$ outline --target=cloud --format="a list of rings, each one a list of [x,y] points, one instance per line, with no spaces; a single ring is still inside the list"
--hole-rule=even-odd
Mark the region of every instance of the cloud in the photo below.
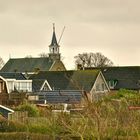
[[[39,53],[44,51],[48,52],[47,48],[51,41],[52,33],[52,23],[55,22],[56,24],[57,37],[59,38],[63,27],[65,24],[66,29],[62,38],[61,43],[62,49],[69,50],[69,46],[71,50],[72,49],[76,49],[75,53],[76,52],[84,50],[87,51],[103,51],[103,53],[108,53],[104,50],[120,52],[122,56],[127,49],[127,54],[135,55],[135,52],[131,53],[132,49],[130,48],[135,48],[134,50],[140,51],[139,47],[140,45],[139,37],[140,35],[140,7],[139,9],[140,1],[138,0],[74,0],[4,0],[0,0],[0,46],[3,46],[6,50],[4,54],[4,57],[9,55],[9,53],[14,52],[14,54],[18,53],[19,57],[23,52],[26,53],[28,49],[30,53],[32,50],[34,54],[38,54],[39,49],[41,49]],[[12,51],[10,46],[12,46]],[[64,51],[65,53],[68,51]],[[65,56],[69,54],[65,54]]]

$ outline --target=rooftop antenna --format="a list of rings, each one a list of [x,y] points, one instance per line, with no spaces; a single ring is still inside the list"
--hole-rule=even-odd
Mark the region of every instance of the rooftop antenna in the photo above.
[[[58,44],[59,44],[63,35],[65,28],[65,26],[64,26],[62,31],[61,34],[60,38],[59,39]]]

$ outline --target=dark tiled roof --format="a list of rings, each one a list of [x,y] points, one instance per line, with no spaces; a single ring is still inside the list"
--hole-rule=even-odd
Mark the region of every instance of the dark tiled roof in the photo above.
[[[45,81],[43,78],[43,80],[39,79],[40,80],[34,79],[36,80],[33,80],[32,84],[32,88],[33,92],[40,91],[40,90],[42,86]]]
[[[108,67],[100,68],[105,77],[106,80],[108,81],[112,80],[116,80],[117,82],[116,87],[115,85],[115,89],[125,88],[126,89],[140,89],[140,66],[127,66],[123,67]],[[96,69],[94,68],[89,68],[92,69]]]
[[[2,78],[11,79],[22,80],[26,80],[26,79],[22,73],[12,72],[0,72],[0,76],[4,77]]]
[[[14,71],[19,72],[34,72],[38,69],[43,71],[48,70],[49,70],[53,63],[53,61],[48,58],[19,58],[15,59],[9,59],[8,61],[1,70],[3,72],[16,72]]]
[[[39,97],[39,101],[42,102],[40,101],[44,102],[45,99],[47,102],[48,103],[54,104],[59,103],[64,103],[71,104],[80,103],[82,98],[82,91],[77,91],[73,90],[75,91],[70,90],[72,91],[62,90],[57,90],[53,91],[49,91],[43,92],[38,93]]]
[[[99,73],[99,70],[93,70],[95,71],[88,70],[90,71],[48,71],[44,72],[42,71],[37,74],[32,75],[30,78],[31,79],[46,79],[50,85],[52,89],[70,90],[83,90],[90,91]]]

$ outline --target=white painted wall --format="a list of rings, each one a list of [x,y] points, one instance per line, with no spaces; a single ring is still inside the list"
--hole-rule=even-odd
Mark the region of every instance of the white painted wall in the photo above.
[[[105,77],[101,74],[103,73],[99,73],[99,75],[98,75],[96,80],[93,86],[93,87],[90,92],[91,94],[92,100],[94,100],[94,98],[99,98],[104,95],[106,95],[104,94],[110,91],[106,81],[104,78]]]
[[[32,92],[32,80],[23,80],[9,79],[5,79],[7,80],[7,84],[9,93],[12,93],[10,92],[14,91],[14,89],[18,90],[20,92]]]

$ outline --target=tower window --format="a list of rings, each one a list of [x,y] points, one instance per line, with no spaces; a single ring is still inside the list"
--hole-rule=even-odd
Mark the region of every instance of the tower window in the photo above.
[[[54,53],[54,48],[53,49],[52,47],[51,52]]]

